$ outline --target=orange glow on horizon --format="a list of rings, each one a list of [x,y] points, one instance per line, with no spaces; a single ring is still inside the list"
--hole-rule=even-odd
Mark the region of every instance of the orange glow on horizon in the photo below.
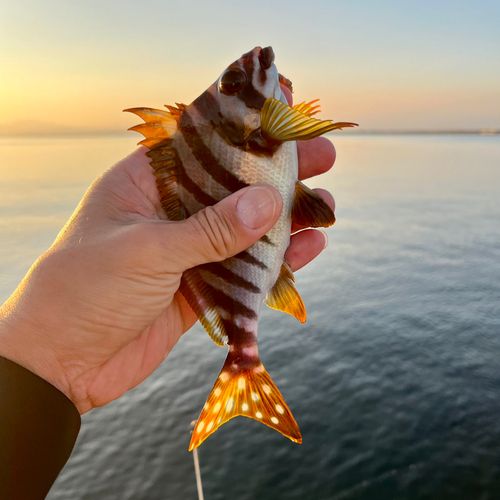
[[[145,19],[144,6],[133,4],[110,5],[98,12],[89,4],[62,3],[56,14],[39,2],[5,0],[0,17],[0,134],[107,131],[122,131],[132,125],[132,119],[121,112],[125,108],[143,106],[159,107],[176,102],[190,103],[213,82],[227,65],[257,44],[274,46],[278,70],[293,81],[298,101],[321,98],[322,116],[337,121],[353,121],[370,130],[500,128],[500,73],[495,65],[500,34],[489,9],[465,9],[458,6],[452,12],[437,3],[392,6],[317,2],[310,6],[315,11],[314,22],[304,22],[303,7],[291,3],[285,10],[262,0],[228,10],[225,2],[214,0],[209,4],[196,1],[157,6],[155,29],[137,19]],[[252,18],[257,8],[267,12],[251,29],[241,29],[241,16]],[[436,20],[445,14],[448,20],[446,32]],[[188,19],[190,36],[186,35],[185,26],[173,19]],[[291,30],[290,26],[300,26],[300,30]]]

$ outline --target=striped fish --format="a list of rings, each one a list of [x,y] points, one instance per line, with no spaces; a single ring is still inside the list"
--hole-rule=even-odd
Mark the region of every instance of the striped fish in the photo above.
[[[144,119],[144,123],[130,128],[143,134],[145,139],[139,143],[148,146],[163,207],[170,220],[183,220],[207,206],[212,206],[232,193],[255,183],[266,183],[278,189],[283,197],[283,211],[276,225],[263,237],[248,249],[229,259],[199,266],[184,273],[179,289],[216,345],[229,345],[227,358],[195,426],[189,450],[198,446],[223,423],[238,415],[254,418],[275,429],[295,442],[302,442],[299,429],[283,398],[260,361],[257,346],[258,317],[263,301],[272,308],[291,314],[303,323],[307,317],[305,307],[295,287],[293,274],[283,257],[289,244],[292,220],[304,226],[327,227],[334,223],[335,217],[328,205],[314,192],[298,181],[298,163],[296,141],[311,139],[332,130],[355,125],[350,123],[333,123],[312,118],[319,106],[313,102],[289,107],[280,86],[280,82],[291,89],[291,82],[277,72],[272,48],[256,47],[229,66],[216,81],[190,105],[165,106],[168,111],[149,108],[126,109]]]

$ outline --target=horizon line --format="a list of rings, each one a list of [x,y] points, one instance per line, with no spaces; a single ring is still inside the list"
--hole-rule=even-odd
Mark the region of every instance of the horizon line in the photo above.
[[[445,129],[441,130],[437,129],[373,129],[369,130],[355,129],[342,130],[342,132],[352,135],[500,135],[500,128],[483,128],[479,129]],[[128,135],[132,137],[127,130],[97,130],[76,131],[42,132],[8,133],[0,132],[0,138],[29,137],[63,137],[86,136],[123,136]],[[329,135],[333,133],[333,131],[326,134]]]

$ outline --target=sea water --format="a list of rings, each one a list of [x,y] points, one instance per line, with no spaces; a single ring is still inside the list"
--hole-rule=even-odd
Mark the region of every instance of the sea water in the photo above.
[[[266,308],[260,318],[259,343],[261,358],[297,420],[303,436],[303,445],[296,445],[268,427],[247,418],[235,418],[223,426],[198,449],[205,499],[273,500],[408,499],[494,499],[500,496],[500,136],[350,136],[331,135],[339,154],[333,171],[308,183],[332,190],[337,202],[337,223],[328,232],[330,245],[317,260],[295,275],[309,315],[305,325],[286,315]],[[48,496],[49,500],[154,499],[197,500],[192,454],[188,452],[190,422],[196,419],[226,356],[198,325],[183,337],[168,358],[149,379],[114,403],[86,414],[74,452]],[[94,178],[133,149],[135,136],[0,138],[0,302],[6,299],[37,257],[47,249]]]

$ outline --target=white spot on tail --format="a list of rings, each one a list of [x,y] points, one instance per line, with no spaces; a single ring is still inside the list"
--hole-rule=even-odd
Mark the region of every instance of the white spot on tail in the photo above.
[[[244,389],[246,384],[245,383],[245,379],[242,377],[241,376],[238,380],[238,388],[239,390],[243,390]]]
[[[252,369],[256,373],[260,373],[264,372],[264,368],[262,364],[259,365]]]
[[[209,405],[207,401],[204,406],[204,410],[207,410],[209,407]]]
[[[243,403],[242,406],[242,411],[246,412],[247,411],[249,410],[249,405],[247,403]]]
[[[230,397],[231,398],[228,398],[226,405],[226,412],[230,412],[233,408],[234,404],[234,399]]]
[[[213,413],[217,413],[220,409],[221,408],[221,404],[219,401],[215,406],[213,412]]]
[[[283,414],[284,414],[284,409],[281,405],[277,404],[276,405],[275,407],[278,412],[278,413]]]
[[[220,396],[221,392],[221,389],[220,388],[216,388],[214,392],[215,396]]]
[[[252,400],[256,402],[257,401],[259,400],[259,395],[257,393],[253,392],[252,392],[251,396]]]
[[[272,416],[274,417],[271,417],[271,422],[277,425],[279,422],[279,421],[276,417]]]
[[[213,427],[214,422],[212,420],[212,423],[211,421],[207,427],[207,432],[211,431],[211,430]]]
[[[256,412],[255,416],[260,419],[264,416],[262,414],[261,412]]]
[[[263,384],[263,389],[266,394],[270,394],[271,393],[271,389],[269,385],[265,384],[264,386]]]
[[[201,432],[203,430],[204,426],[204,421],[203,421],[199,423],[197,427],[197,432]]]
[[[222,372],[219,376],[220,380],[224,382],[228,380],[229,378],[229,374],[225,372]]]
[[[242,350],[243,354],[251,358],[254,358],[258,356],[258,349],[256,345],[249,347],[244,347]]]

